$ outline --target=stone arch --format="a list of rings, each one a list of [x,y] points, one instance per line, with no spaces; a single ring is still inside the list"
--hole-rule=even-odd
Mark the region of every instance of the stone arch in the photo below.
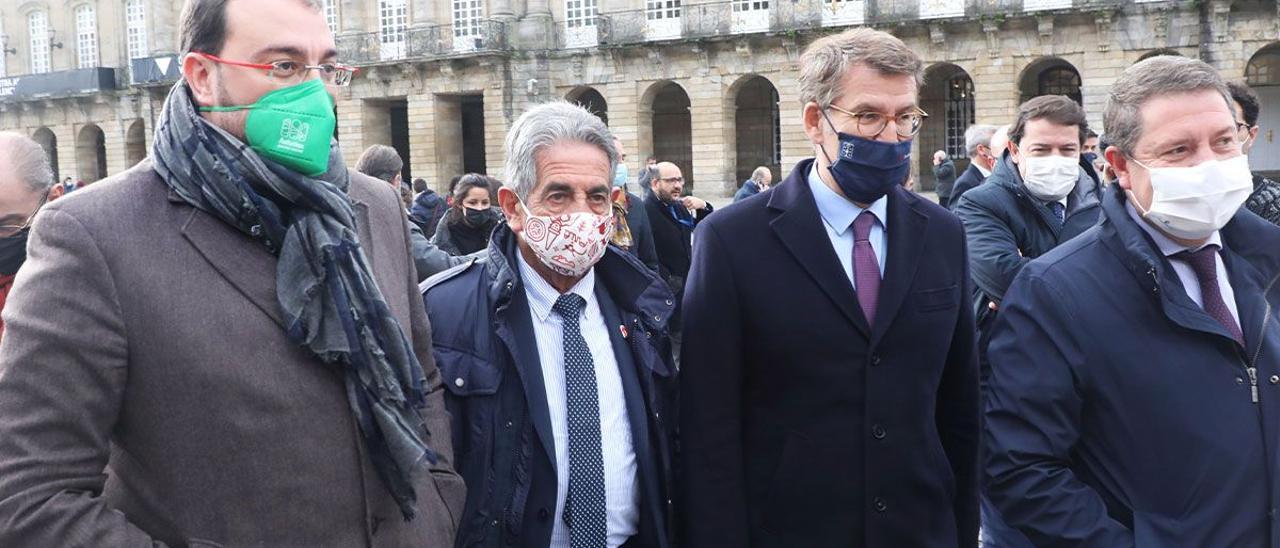
[[[147,150],[145,140],[145,125],[143,120],[137,119],[132,122],[128,127],[125,137],[126,159],[126,168],[134,166],[145,158],[147,154]]]
[[[1045,57],[1032,62],[1023,71],[1019,79],[1019,104],[1037,96],[1054,94],[1067,96],[1083,106],[1082,82],[1078,69],[1068,61],[1057,57]]]
[[[916,139],[918,146],[917,162],[919,189],[924,190],[935,190],[936,182],[932,174],[932,160],[934,151],[945,150],[955,163],[957,173],[968,167],[968,160],[964,145],[964,132],[975,121],[975,84],[970,74],[963,68],[955,64],[942,62],[934,64],[927,68],[919,99],[921,108],[929,115]]]
[[[60,181],[58,155],[57,138],[53,131],[46,127],[40,127],[33,132],[32,139],[38,143],[44,150],[49,159],[50,164],[56,181]]]
[[[741,185],[758,166],[769,167],[774,183],[781,180],[781,125],[779,105],[779,93],[774,83],[766,77],[756,74],[748,74],[741,77],[728,88],[726,95],[726,111],[734,113],[733,131],[729,134],[732,142],[727,148],[733,152],[734,189]]]
[[[667,79],[651,84],[641,96],[639,103],[640,142],[647,154],[655,156],[658,160],[671,162],[679,166],[685,179],[685,192],[691,194],[694,183],[692,156],[692,129],[691,102],[687,91],[678,83]]]
[[[595,88],[588,86],[579,86],[567,94],[565,98],[568,102],[577,104],[585,108],[597,116],[607,125],[609,124],[608,109],[607,101],[601,93]]]
[[[105,134],[101,128],[95,124],[85,124],[79,131],[76,138],[76,177],[88,183],[97,181],[107,176],[105,142]]]
[[[1274,173],[1280,171],[1280,129],[1280,42],[1273,42],[1261,48],[1252,55],[1246,65],[1244,75],[1246,84],[1252,88],[1259,100],[1258,135],[1249,151],[1251,167],[1255,170]]]

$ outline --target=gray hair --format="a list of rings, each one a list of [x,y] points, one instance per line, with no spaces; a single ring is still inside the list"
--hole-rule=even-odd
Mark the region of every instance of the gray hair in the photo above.
[[[504,186],[514,191],[521,200],[526,200],[537,184],[536,156],[547,147],[563,142],[579,142],[596,147],[605,153],[609,164],[609,170],[606,176],[611,180],[618,163],[618,154],[613,144],[613,136],[599,117],[579,105],[558,101],[535,106],[520,116],[511,127],[505,141],[506,157]]]
[[[361,155],[356,164],[355,169],[359,172],[382,180],[391,183],[403,168],[403,161],[395,149],[386,145],[376,144],[367,148]]]
[[[1123,153],[1131,156],[1142,133],[1142,116],[1139,108],[1153,97],[1215,90],[1221,96],[1234,121],[1235,114],[1229,90],[1217,70],[1200,60],[1177,56],[1157,56],[1139,62],[1126,69],[1112,86],[1103,118],[1108,140]]]
[[[752,173],[750,179],[756,182],[762,182],[766,176],[771,174],[769,168],[762,166],[756,168]]]
[[[0,132],[0,155],[7,156],[7,163],[17,177],[25,183],[32,192],[39,193],[47,193],[55,182],[55,177],[47,154],[42,146],[31,138],[16,132]]]
[[[802,106],[814,101],[820,108],[830,106],[842,93],[840,85],[845,75],[854,65],[862,64],[874,69],[884,75],[912,75],[918,89],[923,83],[923,64],[919,57],[899,39],[891,34],[863,27],[859,27],[834,35],[823,37],[814,42],[805,50],[800,59],[799,94]]]
[[[637,178],[637,183],[642,189],[650,186],[651,181],[658,178],[657,164],[651,166],[647,165],[642,168]]]
[[[981,145],[990,148],[991,144],[991,140],[998,127],[994,125],[979,124],[975,124],[966,129],[964,136],[967,157],[975,157],[977,154],[977,147]]]

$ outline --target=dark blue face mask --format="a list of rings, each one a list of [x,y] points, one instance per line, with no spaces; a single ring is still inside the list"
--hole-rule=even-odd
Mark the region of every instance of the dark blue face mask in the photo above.
[[[833,178],[846,197],[857,203],[870,204],[886,195],[893,186],[904,184],[910,172],[910,153],[912,141],[908,140],[896,143],[888,143],[861,138],[835,130],[834,124],[827,118],[828,123],[837,134],[839,141],[838,155],[834,162],[828,155],[829,169]]]
[[[26,258],[26,245],[29,233],[29,229],[24,229],[11,237],[0,238],[0,274],[5,276],[15,274]]]
[[[1091,152],[1086,152],[1081,155],[1083,160],[1088,163],[1088,165],[1092,166],[1099,156],[1095,153]]]

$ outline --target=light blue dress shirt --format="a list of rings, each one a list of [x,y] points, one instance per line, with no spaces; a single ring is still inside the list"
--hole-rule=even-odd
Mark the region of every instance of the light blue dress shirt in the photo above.
[[[808,177],[808,183],[812,192],[829,239],[847,277],[856,290],[853,268],[854,231],[852,225],[855,219],[864,211],[868,210],[878,219],[869,232],[869,241],[876,256],[882,280],[885,270],[887,250],[887,196],[882,197],[874,202],[866,209],[860,207],[828,187],[820,178],[817,171],[818,165],[815,161]]]

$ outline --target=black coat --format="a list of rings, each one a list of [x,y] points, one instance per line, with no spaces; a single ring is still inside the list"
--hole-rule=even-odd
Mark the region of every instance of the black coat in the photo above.
[[[800,162],[785,183],[724,209],[701,224],[683,306],[685,318],[682,355],[681,422],[684,548],[941,547],[974,546],[978,530],[977,457],[979,404],[973,318],[967,295],[968,266],[961,223],[950,212],[895,185],[888,196],[887,261],[874,330],[864,319],[853,288],[830,243],[807,180],[813,160]]]
[[[1005,521],[1038,547],[1274,547],[1280,545],[1280,400],[1280,323],[1273,318],[1280,302],[1280,230],[1243,209],[1223,228],[1221,256],[1234,293],[1246,346],[1240,347],[1221,325],[1189,298],[1171,264],[1127,212],[1125,194],[1113,184],[1103,197],[1104,221],[1025,267],[1008,290],[990,347],[992,374],[986,412],[984,488]],[[1004,542],[1006,537],[996,531],[997,546],[1021,546]]]
[[[652,226],[645,204],[641,198],[628,192],[628,207],[626,217],[632,237],[632,246],[627,250],[640,259],[645,266],[656,273],[660,267],[655,247]]]
[[[1253,179],[1255,189],[1246,202],[1246,208],[1273,224],[1280,225],[1280,183],[1255,173]]]
[[[983,183],[986,177],[972,161],[968,167],[956,180],[947,203],[948,208],[954,210],[962,195]]]
[[[552,431],[536,340],[525,291],[515,259],[516,237],[505,224],[495,230],[486,259],[452,269],[427,280],[421,285],[432,326],[433,353],[446,387],[445,402],[452,417],[456,469],[471,486],[458,528],[457,547],[546,547],[550,542],[556,505],[557,486]],[[595,268],[597,296],[609,330],[622,380],[637,466],[640,520],[637,538],[644,547],[663,548],[671,546],[674,439],[675,370],[666,329],[675,301],[667,287],[634,257],[611,245]]]
[[[945,206],[949,201],[955,183],[957,179],[954,162],[948,158],[939,164],[933,167],[933,173],[936,179],[936,193],[938,196],[941,204]]]
[[[644,202],[653,236],[653,241],[660,267],[659,274],[671,283],[678,296],[688,274],[691,261],[693,227],[684,226],[674,218],[669,206],[663,202],[653,193],[646,195]],[[695,225],[712,212],[712,206],[708,203],[706,208],[698,211],[693,220]]]

